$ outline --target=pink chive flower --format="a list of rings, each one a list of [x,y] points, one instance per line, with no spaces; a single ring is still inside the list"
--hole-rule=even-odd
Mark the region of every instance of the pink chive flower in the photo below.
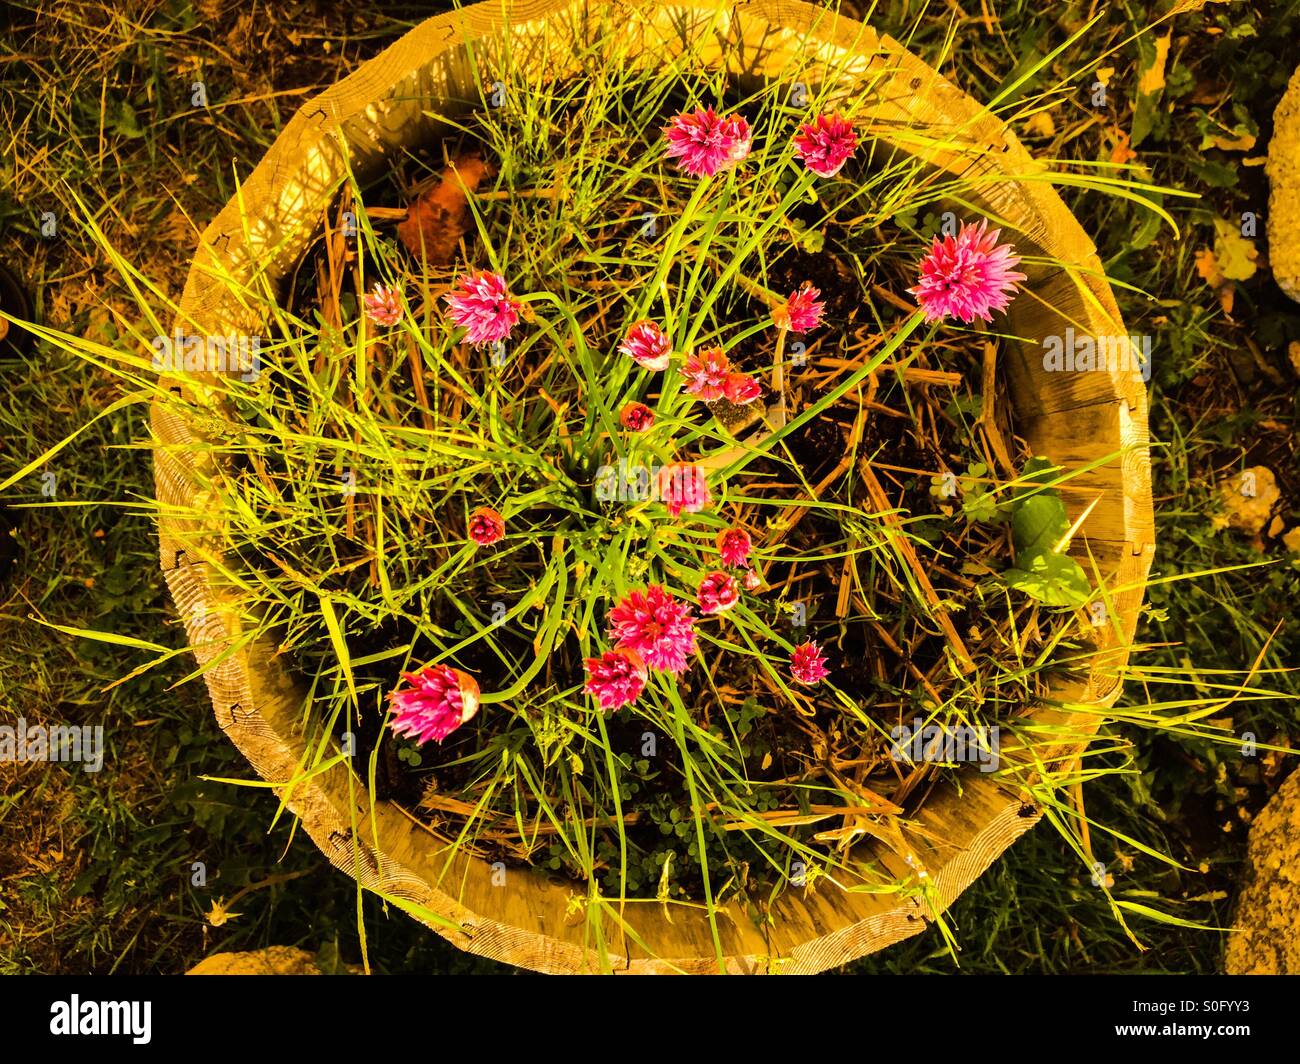
[[[730,369],[729,359],[720,347],[710,347],[687,357],[682,373],[686,382],[685,391],[706,402],[713,402],[723,397],[725,393],[725,382]]]
[[[600,657],[584,658],[584,668],[588,677],[584,688],[586,692],[596,697],[602,710],[609,712],[634,703],[643,690],[648,678],[648,667],[641,655],[634,650],[624,647],[605,651]]]
[[[671,348],[671,343],[659,325],[649,320],[642,320],[633,325],[618,350],[631,358],[644,369],[654,372],[661,371],[668,367]]]
[[[811,123],[801,125],[793,140],[796,156],[803,161],[808,170],[819,176],[828,178],[836,175],[856,150],[858,139],[850,121],[836,114],[821,114]]]
[[[1001,230],[987,231],[987,220],[982,219],[975,227],[963,223],[956,236],[935,237],[928,252],[921,262],[919,285],[906,291],[915,296],[928,321],[933,323],[952,315],[967,325],[977,318],[989,323],[992,311],[1002,311],[1007,307],[1018,282],[1027,278],[1013,269],[1021,261],[1010,244],[997,244]]]
[[[371,293],[367,293],[363,298],[363,305],[366,316],[376,324],[382,327],[392,326],[401,319],[403,311],[398,290],[376,283]]]
[[[762,586],[762,578],[755,570],[749,569],[743,573],[741,580],[743,587],[747,590],[753,591]]]
[[[686,670],[688,656],[697,648],[693,626],[694,619],[691,606],[674,598],[662,586],[652,585],[645,591],[632,591],[609,612],[610,635],[617,649],[631,650],[637,653],[649,667],[677,674]]]
[[[433,665],[413,674],[403,673],[403,678],[411,687],[390,692],[389,697],[393,715],[391,727],[394,734],[414,738],[421,743],[433,740],[439,743],[460,726],[474,717],[480,705],[480,690],[476,681],[466,673],[446,665]]]
[[[671,517],[676,517],[683,511],[690,513],[698,512],[708,506],[712,499],[705,472],[694,465],[686,463],[674,463],[659,469],[656,485],[659,497],[665,504]]]
[[[629,431],[637,433],[647,430],[655,423],[655,413],[651,408],[642,403],[633,401],[626,404],[620,414],[620,421],[623,427]]]
[[[696,177],[709,177],[742,161],[749,155],[752,139],[752,132],[747,121],[739,115],[720,116],[710,107],[676,115],[664,131],[668,144],[667,154],[670,159],[675,159],[679,168]]]
[[[479,546],[490,546],[498,542],[504,537],[505,529],[504,521],[499,512],[489,507],[479,507],[471,513],[468,524],[469,537]]]
[[[731,371],[724,379],[723,388],[725,397],[731,402],[738,405],[744,405],[758,398],[762,393],[762,386],[758,380],[746,374]]]
[[[821,291],[806,280],[799,289],[790,295],[785,303],[777,306],[772,312],[772,320],[777,327],[798,334],[807,333],[820,325],[825,306],[819,299]]]
[[[522,304],[510,297],[505,279],[501,275],[485,271],[479,271],[460,279],[451,293],[444,296],[449,308],[449,316],[454,324],[467,329],[466,339],[473,345],[482,345],[506,339],[519,319]]]
[[[722,563],[734,567],[747,567],[749,557],[753,548],[752,540],[748,532],[742,528],[735,527],[726,529],[718,534],[716,541]]]
[[[703,614],[717,614],[733,608],[739,602],[739,593],[735,579],[731,575],[721,571],[714,571],[706,575],[698,587],[698,604]]]
[[[807,641],[793,649],[790,670],[793,677],[799,684],[814,685],[830,674],[825,666],[825,659],[816,643],[812,641]]]

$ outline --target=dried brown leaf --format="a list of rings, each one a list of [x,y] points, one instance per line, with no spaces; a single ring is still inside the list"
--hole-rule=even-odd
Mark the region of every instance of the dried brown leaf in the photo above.
[[[489,163],[477,156],[463,155],[455,158],[443,171],[440,180],[420,195],[410,207],[407,217],[397,228],[398,239],[418,259],[428,264],[444,265],[452,262],[461,239],[470,230],[471,218],[466,193],[473,193],[484,178],[492,176],[493,171]]]

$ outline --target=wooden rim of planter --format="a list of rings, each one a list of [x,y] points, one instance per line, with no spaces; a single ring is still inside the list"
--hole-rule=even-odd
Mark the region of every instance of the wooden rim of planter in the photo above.
[[[614,21],[647,68],[686,55],[694,66],[752,79],[797,69],[806,85],[830,85],[835,99],[869,100],[870,132],[942,172],[987,175],[979,206],[1010,226],[1017,244],[1064,265],[1034,268],[1010,312],[999,368],[1010,391],[1018,430],[1038,452],[1073,471],[1118,453],[1120,458],[1081,472],[1062,490],[1072,519],[1093,506],[1070,550],[1113,588],[1114,631],[1101,628],[1090,678],[1059,684],[1029,718],[1069,728],[1060,756],[1077,757],[1095,727],[1098,711],[1116,698],[1154,547],[1145,384],[1132,367],[1073,372],[1044,371],[1041,342],[1047,336],[1127,336],[1093,245],[1006,124],[891,39],[858,22],[804,3],[764,0],[749,3],[663,2],[589,5],[571,0],[495,0],[427,20],[343,81],[304,105],[202,236],[179,306],[177,329],[198,335],[259,334],[260,312],[233,303],[223,278],[280,280],[301,256],[347,169],[372,172],[394,148],[429,142],[439,129],[428,103],[479,100],[474,60],[485,70],[508,41],[513,63],[534,63],[540,79],[572,74],[574,48]],[[205,444],[203,418],[158,401],[152,412],[162,568],[205,676],[218,722],[262,778],[270,783],[332,863],[472,953],[549,973],[602,971],[602,954],[615,972],[717,972],[712,933],[703,912],[627,904],[622,926],[603,918],[603,955],[584,916],[567,915],[579,887],[513,868],[499,888],[486,861],[459,855],[447,869],[430,855],[430,837],[390,802],[369,803],[365,784],[346,762],[304,778],[303,693],[268,645],[245,642],[222,559],[223,517],[204,487],[221,474]],[[959,782],[940,782],[913,816],[906,856],[867,840],[852,853],[901,881],[928,875],[929,890],[889,895],[865,892],[843,877],[781,895],[762,929],[728,904],[717,917],[725,971],[811,973],[842,964],[919,932],[1042,815],[1022,786],[971,768]],[[201,376],[163,376],[165,385],[193,402],[214,401]],[[938,151],[933,135],[950,135],[954,146]]]

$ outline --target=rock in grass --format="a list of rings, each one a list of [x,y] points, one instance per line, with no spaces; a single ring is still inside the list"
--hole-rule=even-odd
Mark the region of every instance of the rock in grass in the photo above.
[[[1280,497],[1280,493],[1274,473],[1266,466],[1254,466],[1234,474],[1221,481],[1218,486],[1222,511],[1212,517],[1212,525],[1217,530],[1229,528],[1255,538],[1263,532]]]
[[[1269,257],[1276,283],[1292,299],[1300,302],[1300,230],[1300,69],[1298,67],[1274,113],[1274,130],[1269,146],[1266,170],[1270,185],[1270,199],[1267,226],[1269,245]]]
[[[273,946],[261,950],[242,952],[230,952],[211,955],[189,970],[186,975],[318,975],[325,974],[318,965],[316,956],[300,948],[284,946]],[[348,966],[348,970],[354,974],[359,971],[355,966]]]
[[[1300,974],[1300,772],[1293,772],[1259,815],[1250,829],[1246,867],[1226,948],[1225,969],[1228,974]]]

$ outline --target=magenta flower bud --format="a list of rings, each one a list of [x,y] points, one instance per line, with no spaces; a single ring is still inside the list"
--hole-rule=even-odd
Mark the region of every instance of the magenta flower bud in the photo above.
[[[812,641],[807,641],[795,648],[792,653],[790,669],[792,677],[798,682],[805,685],[815,685],[830,674],[825,665],[825,659],[816,643]]]
[[[798,334],[807,333],[820,325],[825,305],[818,300],[821,291],[805,281],[800,289],[790,295],[786,302],[773,309],[772,318],[777,327]]]
[[[628,402],[623,408],[620,414],[620,421],[623,427],[631,432],[640,433],[653,426],[655,419],[655,413],[650,407],[639,402]]]
[[[828,178],[837,174],[854,152],[858,143],[857,136],[850,121],[838,115],[824,114],[816,117],[812,123],[803,124],[793,139],[796,157],[801,159],[809,170],[819,176]]]
[[[710,107],[681,114],[674,117],[665,131],[668,158],[676,160],[679,168],[696,177],[710,177],[743,161],[749,154],[752,141],[752,132],[747,121],[739,115],[720,116]]]
[[[392,691],[389,696],[392,713],[391,729],[394,734],[414,738],[421,743],[432,740],[440,742],[476,714],[480,703],[480,690],[476,681],[466,673],[446,665],[433,665],[413,674],[404,673],[403,678],[411,687]]]
[[[735,372],[731,372],[725,377],[723,387],[725,397],[731,402],[738,405],[744,405],[758,398],[762,393],[762,386],[757,379],[746,374]]]
[[[471,513],[468,524],[469,538],[480,546],[490,546],[498,542],[504,537],[505,529],[504,518],[494,509],[485,506],[478,508]]]
[[[725,391],[725,383],[730,370],[729,360],[721,348],[714,346],[687,357],[682,371],[686,392],[706,402],[714,402],[724,397]]]
[[[394,325],[401,319],[403,312],[399,292],[376,282],[372,291],[363,297],[363,305],[366,316],[377,325],[387,327]]]
[[[712,498],[705,473],[695,465],[686,463],[676,463],[660,468],[656,483],[659,497],[665,504],[670,515],[676,517],[683,511],[690,513],[697,512],[708,506]]]
[[[721,571],[715,571],[706,575],[699,585],[697,599],[701,612],[705,614],[721,613],[734,607],[739,602],[739,591],[735,580],[731,575]]]
[[[748,565],[748,560],[752,550],[752,541],[748,532],[742,528],[728,528],[719,533],[716,542],[723,564],[735,567],[743,567]]]
[[[920,279],[917,287],[906,290],[916,298],[929,323],[951,316],[968,325],[977,318],[990,323],[992,311],[1002,311],[1008,306],[1017,287],[1016,282],[1025,280],[1027,276],[1014,270],[1020,261],[1011,244],[997,244],[1001,229],[987,232],[987,221],[983,219],[975,226],[962,224],[956,236],[935,237],[929,251],[920,264]]]
[[[634,703],[643,690],[648,678],[647,664],[636,651],[625,647],[605,651],[600,657],[584,658],[584,668],[588,677],[584,688],[586,692],[596,697],[602,710],[608,712]]]
[[[687,669],[688,655],[694,652],[696,644],[693,626],[693,614],[690,605],[676,599],[661,586],[652,584],[646,591],[632,591],[609,612],[610,638],[615,641],[616,648],[635,651],[649,667],[677,674]]]
[[[657,372],[667,368],[671,351],[671,343],[659,325],[652,321],[642,320],[633,325],[618,350],[631,358],[640,366],[648,371]]]
[[[521,304],[509,296],[505,279],[501,275],[485,271],[479,271],[461,279],[451,293],[443,296],[449,307],[448,314],[453,323],[467,330],[465,339],[476,346],[505,340],[519,319]]]

